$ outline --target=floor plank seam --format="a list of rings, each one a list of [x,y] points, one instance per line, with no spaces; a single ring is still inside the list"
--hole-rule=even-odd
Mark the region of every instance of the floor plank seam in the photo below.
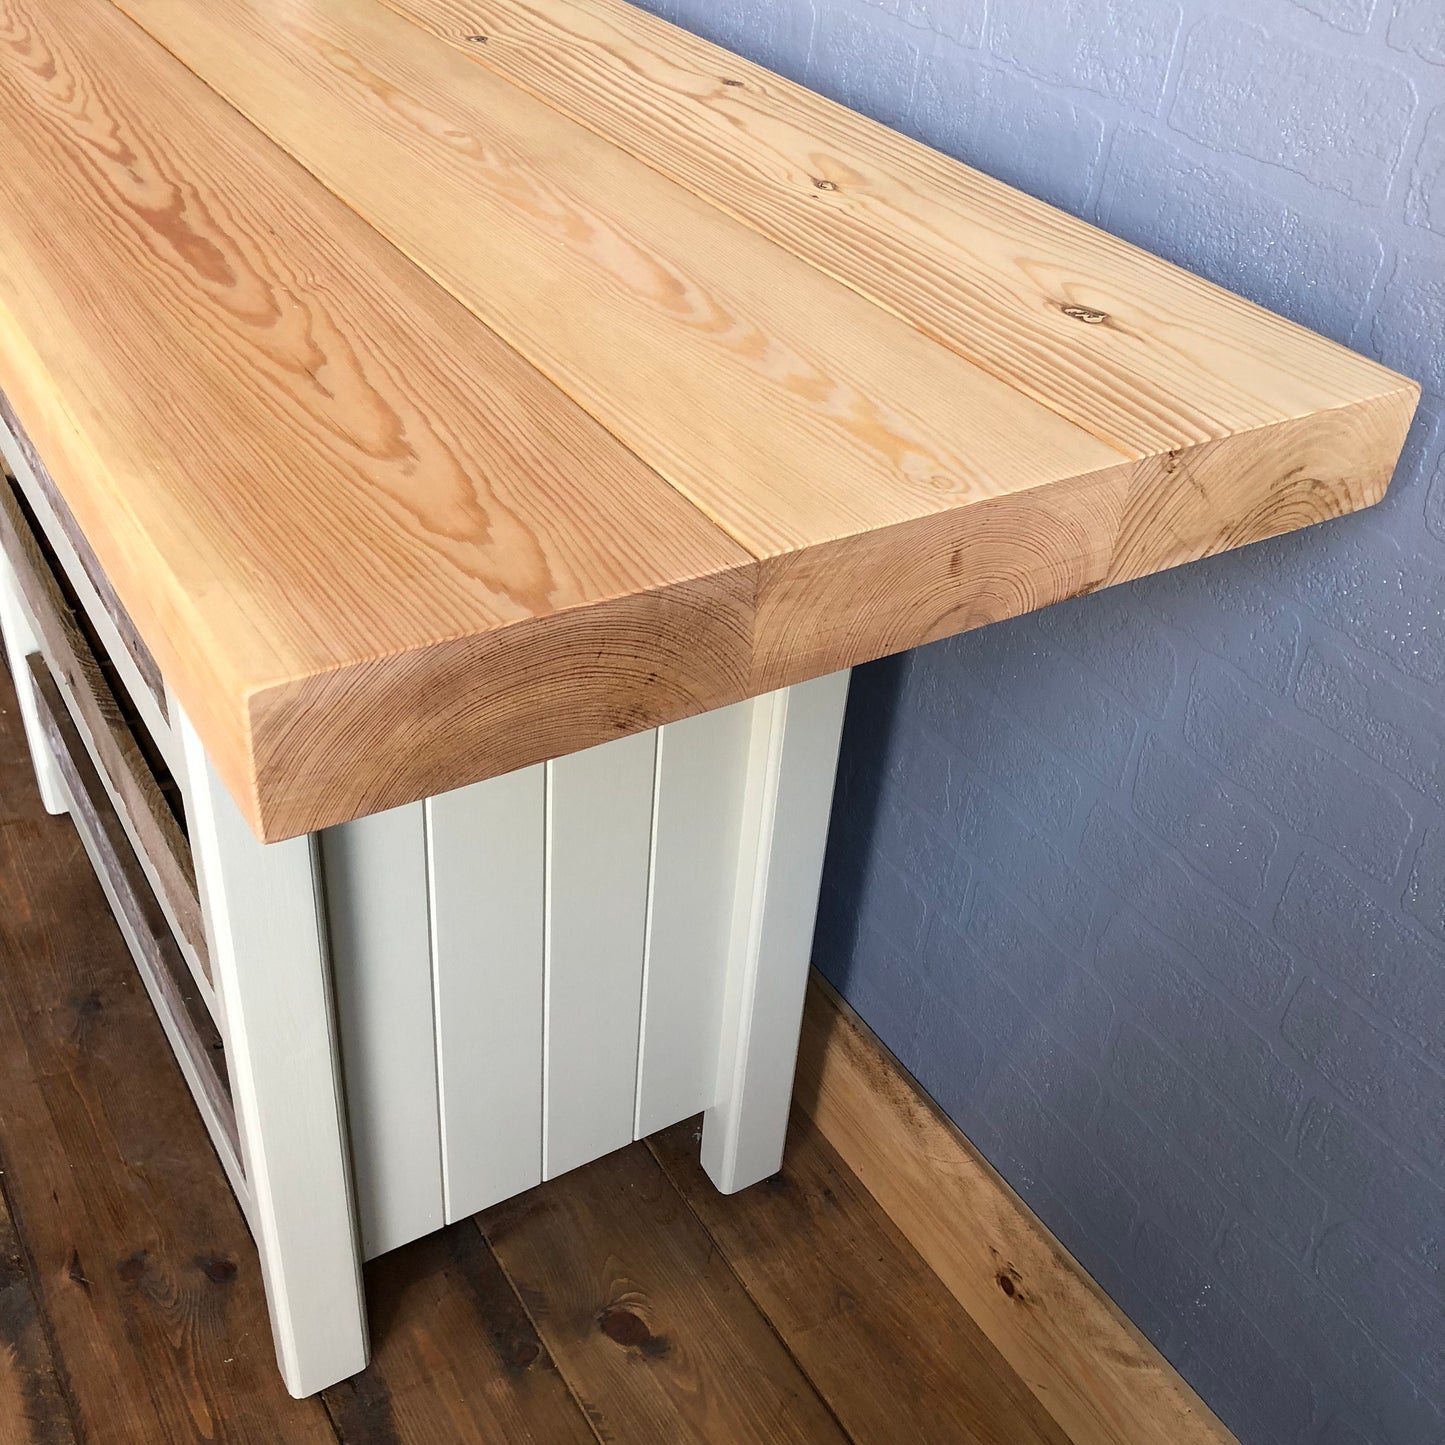
[[[339,1445],[401,1445],[401,1437],[396,1433],[394,1418],[387,1421],[387,1434],[384,1436],[369,1428],[366,1440],[348,1440],[346,1431],[332,1398],[334,1391],[346,1388],[349,1382],[344,1381],[321,1392],[320,1396],[323,1412],[332,1433]]]
[[[855,1439],[810,1371],[794,1351],[766,1308],[748,1287],[746,1281],[734,1266],[726,1251],[673,1176],[660,1152],[650,1138],[642,1140],[670,1186],[707,1236],[715,1252],[721,1259],[744,1296],[749,1300],[833,1421],[844,1439],[852,1443]],[[768,1187],[765,1182],[755,1188]]]
[[[528,1320],[538,1340],[542,1342],[571,1400],[589,1431],[600,1445],[614,1445],[609,1437],[603,1433],[576,1389],[561,1357],[547,1343],[539,1322],[500,1256],[494,1250],[482,1224],[480,1215],[471,1215],[469,1221],[479,1234],[483,1247],[488,1251],[517,1303],[518,1307]]]
[[[9,1186],[10,1166],[4,1152],[0,1147],[0,1203],[10,1222],[24,1270],[26,1283],[60,1398],[63,1403],[74,1445],[91,1445],[71,1385],[63,1353],[41,1291],[39,1271],[13,1192]]]

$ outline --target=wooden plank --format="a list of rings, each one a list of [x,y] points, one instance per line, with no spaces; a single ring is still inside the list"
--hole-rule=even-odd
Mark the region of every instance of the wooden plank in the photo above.
[[[441,1227],[443,1220],[442,1179],[425,806],[417,802],[323,832],[319,845],[346,1100],[352,1168],[363,1256],[368,1259]]]
[[[1183,345],[1174,311],[1131,313],[1126,300],[1165,275],[1217,319],[1204,370],[1214,387],[1250,382],[1233,420],[1213,431],[1176,421],[1156,436],[1089,450],[1100,424],[1091,418],[1061,434],[1054,395],[1016,431],[1019,379],[1033,371],[1032,319],[1004,328],[1015,355],[1001,412],[990,366],[959,370],[933,350],[911,351],[921,332],[878,331],[880,307],[858,309],[862,296],[807,264],[747,226],[742,239],[723,212],[677,199],[684,188],[620,163],[611,143],[585,144],[557,110],[519,105],[513,86],[467,83],[475,41],[445,59],[362,7],[327,0],[281,22],[256,0],[199,8],[188,0],[125,0],[130,10],[584,404],[760,559],[753,679],[755,691],[796,681],[1366,505],[1381,496],[1419,393],[1415,384],[1107,237],[1105,247],[1127,320],[1083,322],[1029,293],[1010,310],[1050,315],[1075,353],[1077,335],[1140,329],[1150,336],[1132,374],[1111,384],[1126,407]],[[512,314],[494,279],[504,260],[463,237],[484,192],[503,197],[485,240],[507,249],[505,262],[548,257],[547,288],[566,288],[551,259],[576,247],[534,244],[537,210],[516,200],[535,191],[568,199],[567,223],[580,214],[604,236],[621,235],[686,296],[703,295],[731,320],[745,315],[786,357],[815,356],[830,385],[788,386],[775,426],[777,396],[757,397],[729,347],[715,376],[708,345],[675,325],[646,329],[656,293],[628,294],[595,356],[572,329],[558,355],[546,345],[551,316],[520,296]],[[360,136],[413,162],[425,129],[474,139],[430,164],[434,209],[405,208]],[[858,438],[837,407],[852,382],[888,439],[886,461],[821,448],[810,431],[795,455],[784,444],[820,407],[834,435]],[[595,313],[619,281],[611,252],[578,257],[577,301]],[[1022,263],[1033,277],[1072,273],[1075,237],[1096,234],[1070,220],[1045,259]],[[1322,378],[1310,398],[1286,391],[1287,374]],[[661,386],[636,360],[657,350],[667,358]],[[914,286],[910,256],[885,250],[888,262]],[[507,247],[508,212],[520,210],[524,238]],[[307,108],[326,108],[333,125],[302,124]],[[1010,256],[1016,258],[1026,219],[1013,217]],[[340,76],[341,56],[365,57],[360,71]],[[826,312],[830,330],[820,342],[813,318]],[[867,379],[852,370],[861,338]],[[969,202],[952,222],[968,236]],[[791,331],[793,297],[809,303]],[[632,333],[639,348],[617,348],[615,337]],[[1134,463],[1111,466],[1110,448]],[[407,96],[406,121],[392,96]]]
[[[830,542],[765,566],[758,585],[754,678],[760,687],[776,687],[998,621],[1373,505],[1386,491],[1417,397],[1410,382],[1401,391],[1144,459],[1126,473],[1097,473],[1004,498],[992,498],[883,533]],[[892,560],[888,588],[862,601],[850,579],[870,573],[864,557],[885,551]]]
[[[437,1049],[437,1069],[446,1219],[453,1222],[534,1185],[541,1180],[542,1154],[546,775],[541,764],[429,800],[426,804]]]
[[[325,1392],[325,1401],[344,1445],[587,1445],[597,1441],[518,1298],[475,1226],[468,1220],[372,1262],[367,1269],[368,1292],[376,1318],[387,1321],[368,1371]]]
[[[551,1179],[631,1140],[633,1133],[657,735],[645,732],[547,764],[543,1179]]]
[[[301,1398],[365,1368],[368,1348],[355,1215],[317,847],[310,836],[268,846],[259,844],[225,790],[183,710],[171,696],[168,706],[183,753],[182,785],[206,919],[208,943],[227,1031],[228,1063],[251,1205],[249,1217],[261,1261],[278,1364],[287,1389]]]
[[[837,673],[771,695],[755,703],[743,812],[743,846],[739,863],[726,999],[721,1020],[716,1101],[704,1114],[701,1162],[719,1189],[728,1194],[772,1175],[781,1164],[792,1095],[794,1069],[849,680],[848,673]]]
[[[279,13],[262,1],[122,0],[125,10],[694,502],[755,556],[768,557],[1082,473],[1116,468],[1125,455],[992,377],[374,1],[323,0]],[[418,208],[397,176],[424,176],[429,204]],[[431,141],[440,132],[456,138],[443,148]]]
[[[384,0],[388,5],[693,192],[1091,432],[1135,451],[1154,454],[1332,406],[1340,394],[1378,386],[1383,376],[1375,364],[855,112],[621,0]]]
[[[0,679],[0,954],[6,961],[6,983],[0,994],[0,1146],[6,1194],[33,1265],[32,1277],[74,1402],[80,1438],[91,1441],[145,1441],[149,1445],[191,1445],[200,1436],[246,1445],[321,1445],[335,1439],[319,1403],[287,1398],[270,1357],[260,1277],[244,1221],[214,1162],[198,1117],[172,1062],[160,1029],[71,825],[45,819],[25,770],[15,762],[21,741],[8,686]]]
[[[744,786],[748,770],[754,703],[745,703],[666,726],[658,731],[656,814],[653,826],[634,1135],[642,1137],[712,1105],[717,1094],[719,1039],[723,1024],[741,846]]]
[[[634,1145],[478,1216],[480,1227],[536,1324],[540,1336],[601,1439],[649,1441],[726,1441],[730,1445],[839,1445],[846,1439],[714,1245],[642,1144]]]
[[[56,761],[67,807],[109,902],[229,1180],[245,1208],[250,1198],[243,1172],[222,1040],[140,869],[123,830],[45,662],[36,654],[27,663],[49,752]]]
[[[1414,384],[1197,287],[1170,313],[1159,266],[1112,242],[1094,256],[1118,315],[1069,298],[1074,255],[1027,207],[978,241],[980,284],[1018,259],[1035,286],[1059,285],[1052,310],[1019,285],[979,325],[1016,358],[1008,377],[972,361],[836,275],[375,0],[276,5],[260,0],[122,0],[159,45],[103,5],[13,0],[0,57],[0,242],[14,262],[0,278],[0,382],[168,678],[178,687],[249,821],[273,840],[423,797],[1368,504],[1381,496],[1419,391]],[[1127,439],[1084,417],[1082,382],[1059,371],[1060,345],[1126,411],[1161,349],[1190,354],[1205,298],[1220,309],[1193,375],[1245,388],[1223,436],[1146,405],[1160,435]],[[134,192],[191,198],[175,230],[132,204]],[[850,183],[822,192],[808,182],[814,207],[851,207]],[[125,137],[125,165],[91,143],[91,128]],[[218,91],[314,174],[263,143]],[[909,278],[912,253],[903,245],[882,259]],[[1090,346],[1137,358],[1111,373]],[[1319,395],[1288,392],[1291,377],[1319,378]]]
[[[1237,1445],[1233,1436],[1105,1295],[1006,1184],[829,988],[816,975],[806,1008],[798,1068],[798,1105],[1076,1445],[1137,1445],[1141,1441],[1169,1441],[1173,1445]]]
[[[457,294],[765,562],[759,571],[752,690],[786,684],[1332,514],[1379,497],[1414,400],[1413,387],[1366,363],[1373,391],[1363,403],[1292,428],[1286,455],[1252,431],[1119,464],[1079,428],[1064,434],[1044,407],[1018,430],[1017,396],[1000,412],[987,375],[939,347],[919,355],[914,328],[878,336],[880,310],[796,259],[640,166],[540,104],[529,109],[513,88],[457,51],[417,42],[413,27],[336,0],[277,16],[253,0],[200,8],[186,0],[127,0],[128,10]],[[671,293],[705,296],[721,315],[743,316],[793,357],[804,325],[840,388],[759,396],[751,351],[740,359],[729,348],[731,333],[681,328],[653,290],[640,295],[607,266],[625,253],[675,279]],[[820,408],[836,441],[838,396],[850,388],[887,414],[891,449],[881,472],[874,458],[818,446],[815,426]],[[627,250],[585,248],[538,231],[581,216],[588,237],[625,237]],[[431,206],[412,207],[386,173],[425,163]],[[860,392],[852,346],[862,336],[869,368],[885,353],[893,369]],[[542,287],[575,303],[565,315],[530,302]],[[425,139],[436,131],[472,139],[437,157]],[[1203,498],[1181,529],[1172,510],[1179,496]],[[570,323],[582,313],[610,321],[595,337]],[[910,388],[906,416],[889,403],[901,376]],[[806,319],[793,317],[789,298],[815,295]],[[666,355],[665,381],[636,358]],[[827,309],[831,328],[821,341],[811,318]],[[565,198],[539,216],[531,195]],[[980,417],[1014,419],[993,437]]]
[[[25,1256],[3,1191],[0,1187],[0,1445],[78,1445],[71,1406],[62,1384]]]
[[[0,384],[251,823],[275,840],[452,788],[735,697],[747,686],[748,556],[384,240],[108,4],[15,0],[0,21],[0,248]],[[180,213],[134,206],[135,195],[190,197]],[[124,137],[125,159],[93,145],[93,128]],[[88,95],[81,112],[63,98]]]
[[[0,485],[0,547],[6,553],[55,681],[132,848],[209,1007],[212,1003],[210,967],[190,848],[171,807],[123,717],[115,697],[55,571],[50,567],[16,493],[7,485]]]
[[[782,1173],[742,1197],[719,1194],[698,1164],[696,1122],[687,1121],[648,1141],[648,1146],[855,1445],[891,1445],[904,1440],[924,1445],[1069,1445],[1068,1438],[1007,1364],[976,1323],[926,1265],[805,1117],[794,1116]]]

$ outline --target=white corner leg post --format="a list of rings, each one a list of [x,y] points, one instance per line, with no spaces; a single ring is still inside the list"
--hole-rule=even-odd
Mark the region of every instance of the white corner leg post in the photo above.
[[[720,1042],[717,1103],[704,1114],[701,1162],[721,1192],[733,1193],[777,1172],[782,1161],[849,677],[844,671],[758,698],[754,707],[728,979]]]
[[[258,1247],[279,1364],[286,1386],[297,1398],[310,1395],[364,1369],[368,1358],[366,1319],[316,842],[314,835],[269,845],[259,844],[220,781],[190,723],[172,699],[170,709],[185,767],[181,782],[227,1045],[227,1057],[250,1203],[250,1224]]]
[[[40,725],[33,684],[25,661],[28,656],[39,651],[28,612],[9,561],[0,553],[0,626],[24,729],[43,805],[49,814],[60,815],[69,811],[58,767]]]

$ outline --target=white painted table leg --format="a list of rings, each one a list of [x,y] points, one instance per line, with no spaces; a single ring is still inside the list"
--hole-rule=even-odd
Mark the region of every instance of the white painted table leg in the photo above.
[[[719,1189],[728,1194],[774,1174],[781,1165],[849,675],[844,671],[757,699],[743,813],[744,823],[729,975],[719,1051],[718,1102],[704,1114],[702,1164]]]
[[[58,815],[68,812],[63,783],[40,725],[32,683],[26,662],[26,657],[39,651],[30,620],[9,561],[0,555],[0,627],[41,798],[48,813]]]
[[[289,1391],[300,1398],[364,1369],[369,1354],[336,1039],[315,836],[264,846],[258,843],[215,774],[190,723],[172,699],[171,712],[184,765],[183,788],[213,967],[227,1034],[227,1057],[252,1208],[250,1221],[260,1254],[279,1365]]]

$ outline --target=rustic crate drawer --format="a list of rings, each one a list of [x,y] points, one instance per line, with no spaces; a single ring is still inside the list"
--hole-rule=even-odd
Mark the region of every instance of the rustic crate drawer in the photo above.
[[[248,1200],[225,1059],[224,1041],[203,1001],[136,858],[127,836],[47,664],[40,655],[28,657],[41,723],[64,783],[70,813],[223,1164],[245,1208]]]
[[[0,485],[0,541],[35,626],[37,640],[83,748],[94,762],[99,781],[208,1008],[213,1008],[210,966],[189,843],[184,834],[178,795],[170,779],[165,758],[141,726],[113,664],[37,526],[24,494],[12,478]]]

